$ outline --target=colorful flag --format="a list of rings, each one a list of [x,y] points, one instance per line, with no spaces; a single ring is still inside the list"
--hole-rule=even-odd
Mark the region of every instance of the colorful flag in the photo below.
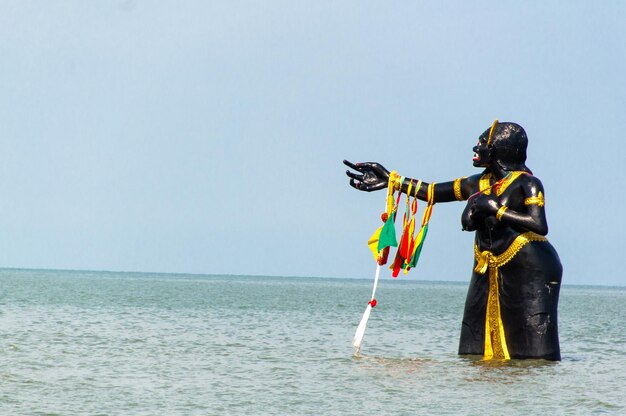
[[[396,212],[394,211],[388,218],[381,230],[379,237],[378,245],[377,249],[379,251],[387,247],[392,246],[397,247],[398,243],[396,237],[394,223]]]
[[[375,260],[378,260],[379,254],[378,245],[381,231],[384,227],[382,226],[375,231],[368,241],[368,245],[373,254]]]

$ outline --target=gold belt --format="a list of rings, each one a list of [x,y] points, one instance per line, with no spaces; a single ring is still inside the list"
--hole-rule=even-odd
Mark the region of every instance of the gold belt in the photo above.
[[[489,269],[489,288],[485,324],[485,335],[484,360],[494,359],[510,359],[505,336],[500,310],[498,280],[498,268],[503,266],[513,259],[516,254],[528,243],[534,241],[546,242],[547,238],[532,232],[527,232],[518,236],[503,253],[496,255],[487,250],[481,252],[475,243],[474,252],[477,263],[474,271],[480,274],[485,274]]]

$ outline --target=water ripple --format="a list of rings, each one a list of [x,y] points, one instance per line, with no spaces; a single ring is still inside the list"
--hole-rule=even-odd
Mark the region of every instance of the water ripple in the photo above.
[[[2,294],[0,316],[0,414],[264,415],[343,415],[347,414],[448,415],[518,414],[626,414],[625,333],[617,323],[626,318],[624,289],[563,288],[560,321],[563,362],[553,363],[537,360],[499,362],[455,355],[466,286],[452,284],[380,282],[379,305],[372,313],[361,354],[356,357],[350,342],[371,288],[369,282],[322,279],[217,277],[34,271],[0,271]]]

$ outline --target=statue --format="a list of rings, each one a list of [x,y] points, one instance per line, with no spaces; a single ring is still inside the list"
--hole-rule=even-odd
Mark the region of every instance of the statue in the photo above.
[[[436,184],[434,188],[434,202],[468,201],[461,217],[462,230],[475,231],[474,266],[466,299],[459,346],[459,355],[483,355],[485,359],[533,359],[560,360],[557,318],[557,310],[562,272],[562,267],[557,253],[546,237],[548,230],[545,212],[544,190],[542,184],[525,165],[528,138],[523,128],[516,123],[501,123],[496,120],[490,128],[480,135],[474,148],[473,165],[484,170],[478,174]],[[344,160],[345,164],[357,172],[346,171],[351,187],[368,192],[386,188],[390,172],[380,164],[370,162],[354,164]],[[427,200],[428,183],[422,182],[420,187],[410,192],[421,200]],[[406,178],[402,184],[402,192],[407,193],[409,182],[414,179]]]

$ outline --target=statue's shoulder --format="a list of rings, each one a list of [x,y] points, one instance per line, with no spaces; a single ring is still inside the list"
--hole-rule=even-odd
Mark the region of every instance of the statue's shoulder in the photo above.
[[[527,183],[537,184],[541,184],[541,182],[539,178],[535,176],[531,173],[522,171],[517,171],[512,173],[516,175],[523,181]]]
[[[525,192],[528,196],[536,196],[540,193],[544,193],[543,185],[540,179],[532,174],[527,173],[520,176],[521,182],[523,188]]]

